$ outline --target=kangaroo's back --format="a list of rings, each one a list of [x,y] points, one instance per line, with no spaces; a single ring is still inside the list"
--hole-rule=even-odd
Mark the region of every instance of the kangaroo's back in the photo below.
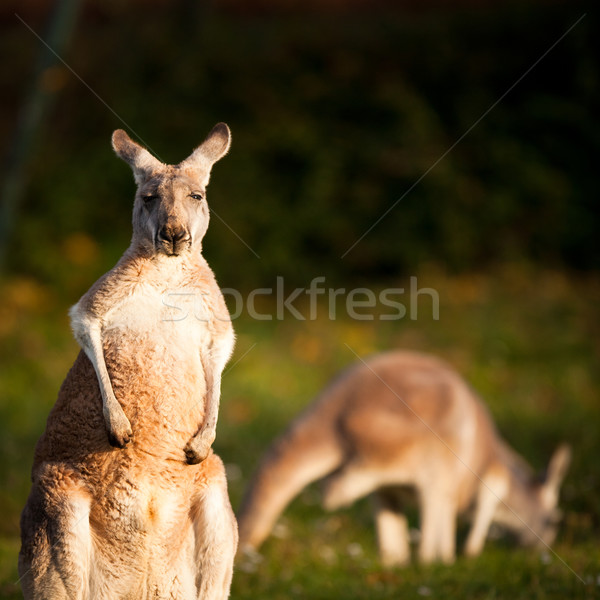
[[[34,459],[33,471],[35,472],[38,465],[45,461],[62,461],[81,464],[91,455],[104,452],[109,452],[111,448],[106,435],[102,410],[102,400],[93,367],[81,350],[62,384],[58,394],[57,400],[48,417],[45,430],[37,444]]]
[[[388,462],[406,464],[407,476],[414,481],[418,479],[418,472],[411,473],[412,464],[422,464],[421,457],[429,456],[429,462],[437,456],[451,457],[451,463],[456,463],[456,456],[472,470],[479,472],[482,461],[489,460],[494,453],[497,435],[489,415],[472,390],[456,372],[440,359],[415,352],[398,351],[379,355],[358,364],[345,383],[347,401],[341,416],[340,426],[354,453],[359,454],[364,462],[382,465]],[[409,456],[413,457],[411,463],[406,462]]]

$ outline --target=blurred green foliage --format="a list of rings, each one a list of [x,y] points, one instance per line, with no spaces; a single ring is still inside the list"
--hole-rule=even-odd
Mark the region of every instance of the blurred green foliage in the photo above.
[[[85,85],[63,66],[48,74],[46,85],[58,89],[56,105],[37,146],[24,208],[10,246],[9,268],[55,281],[63,273],[70,279],[65,237],[84,232],[98,247],[98,273],[112,264],[128,241],[130,206],[134,188],[128,168],[111,154],[110,133],[125,122],[163,160],[174,163],[184,158],[217,120],[229,122],[234,138],[231,155],[216,167],[208,198],[215,213],[206,242],[207,256],[224,285],[252,287],[282,275],[292,283],[305,283],[317,274],[340,280],[376,280],[408,273],[423,261],[433,261],[457,272],[515,260],[586,269],[600,266],[595,158],[600,150],[597,14],[589,13],[478,123],[479,118],[584,14],[585,3],[552,4],[522,3],[467,10],[410,12],[397,5],[346,11],[237,11],[220,5],[185,2],[155,6],[139,18],[140,4],[89,2],[65,60]],[[14,53],[17,40],[31,53],[40,43],[18,22],[20,37],[12,31],[0,43],[6,55]],[[3,68],[13,85],[27,80],[26,64],[21,60]],[[346,251],[374,225],[359,244]]]

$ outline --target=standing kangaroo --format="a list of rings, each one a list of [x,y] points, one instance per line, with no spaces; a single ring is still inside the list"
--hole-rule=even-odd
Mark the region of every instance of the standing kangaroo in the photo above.
[[[528,466],[499,436],[487,411],[464,381],[442,361],[430,356],[407,352],[394,352],[380,355],[351,367],[330,384],[315,401],[268,450],[245,495],[239,514],[240,548],[259,548],[287,504],[309,483],[327,476],[324,493],[324,507],[330,510],[345,506],[368,494],[374,494],[379,552],[383,563],[388,566],[405,564],[410,557],[407,521],[401,511],[403,502],[416,490],[421,516],[421,535],[419,557],[422,562],[437,560],[452,562],[455,556],[455,525],[457,514],[475,506],[474,519],[466,544],[466,554],[473,556],[481,552],[491,523],[496,522],[516,532],[523,544],[552,543],[556,533],[559,514],[557,507],[559,488],[569,464],[570,450],[562,445],[551,459],[544,482],[535,481]]]
[[[114,151],[132,167],[138,187],[133,209],[133,234],[130,246],[113,269],[99,279],[71,310],[72,329],[82,349],[61,388],[35,452],[31,492],[21,518],[22,546],[19,558],[19,571],[25,599],[218,599],[228,598],[238,531],[229,501],[223,463],[212,451],[219,404],[221,372],[233,349],[234,337],[229,315],[212,271],[201,254],[201,244],[210,219],[205,194],[212,165],[227,153],[231,135],[226,124],[218,124],[191,156],[176,166],[163,164],[119,129],[112,137]]]

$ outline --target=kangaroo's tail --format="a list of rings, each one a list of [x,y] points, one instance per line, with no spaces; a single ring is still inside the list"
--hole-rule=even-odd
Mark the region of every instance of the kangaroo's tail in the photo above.
[[[269,448],[264,456],[245,493],[238,516],[240,539],[239,549],[258,548],[269,534],[278,517],[292,499],[306,486],[330,473],[340,465],[343,459],[343,447],[340,441],[336,424],[340,401],[339,390],[335,389],[327,389],[316,403],[312,405],[292,423],[288,428]]]

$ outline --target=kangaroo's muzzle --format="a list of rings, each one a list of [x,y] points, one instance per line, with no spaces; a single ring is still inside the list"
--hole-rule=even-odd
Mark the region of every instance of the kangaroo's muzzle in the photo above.
[[[174,227],[166,225],[162,227],[158,232],[156,237],[155,244],[156,249],[170,256],[176,256],[180,254],[190,246],[191,241],[191,237],[188,231],[182,227]]]

